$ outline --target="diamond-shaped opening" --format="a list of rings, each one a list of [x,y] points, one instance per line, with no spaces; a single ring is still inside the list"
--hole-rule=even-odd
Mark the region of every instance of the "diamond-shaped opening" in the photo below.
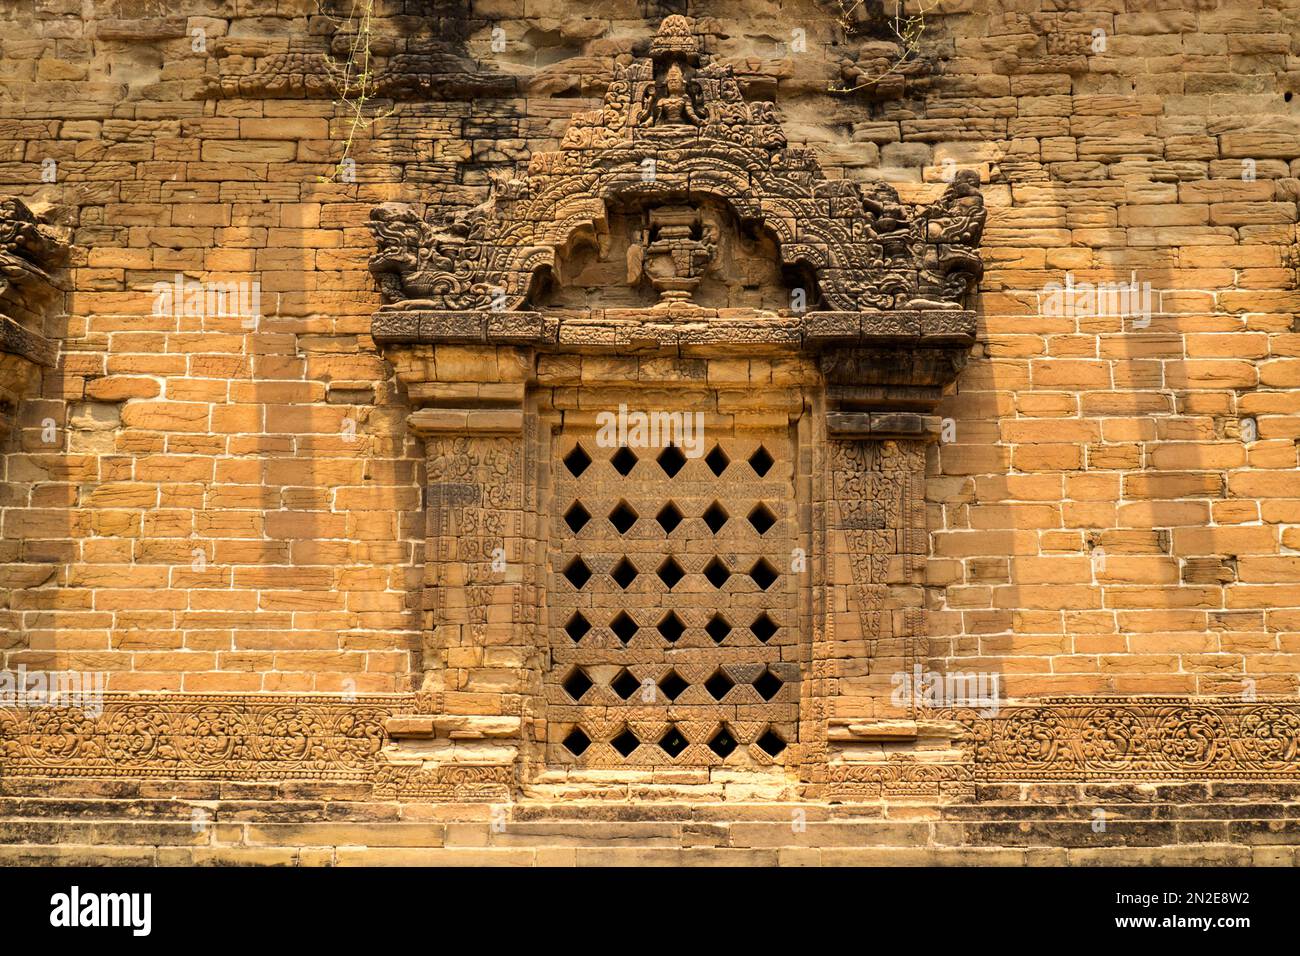
[[[627,557],[623,557],[611,572],[611,576],[620,587],[625,590],[631,585],[639,573],[636,568]]]
[[[616,470],[624,477],[628,476],[638,462],[637,456],[630,449],[625,446],[621,446],[610,459],[611,463]]]
[[[611,741],[611,744],[619,754],[625,758],[629,757],[634,750],[640,745],[639,739],[632,733],[630,729],[625,729]]]
[[[671,726],[659,742],[659,746],[672,758],[679,756],[688,746],[688,741],[675,726]]]
[[[657,457],[658,464],[669,478],[674,477],[684,466],[687,460],[685,454],[676,445],[668,445]]]
[[[765,534],[776,522],[776,517],[770,509],[763,503],[758,503],[746,518],[760,535]]]
[[[592,576],[592,572],[585,562],[581,557],[575,557],[563,570],[564,577],[577,589],[581,589]]]
[[[588,510],[579,502],[576,500],[564,514],[564,520],[574,534],[578,533],[590,520],[591,516]]]
[[[706,456],[706,463],[710,469],[715,475],[720,477],[730,463],[730,457],[723,451],[719,445],[715,445]]]
[[[575,643],[580,641],[591,630],[591,623],[579,612],[575,612],[566,624],[564,629],[568,635]]]
[[[765,701],[770,701],[776,696],[784,682],[770,670],[766,670],[752,683],[755,689]]]
[[[777,579],[779,575],[775,568],[765,559],[760,558],[749,571],[751,577],[762,590],[768,590]]]
[[[776,757],[786,748],[787,744],[782,738],[769,728],[757,741],[757,746],[771,757]]]
[[[633,526],[640,516],[626,501],[621,501],[608,515],[608,519],[620,534],[626,534]]]
[[[720,614],[715,614],[710,620],[705,628],[706,632],[715,643],[720,643],[732,632],[732,627],[728,621]]]
[[[714,557],[704,569],[704,574],[711,584],[716,588],[722,588],[731,575],[731,571],[726,566],[719,558]]]
[[[703,514],[702,517],[712,533],[716,535],[728,521],[730,514],[715,500]]]
[[[675,558],[669,556],[659,567],[656,572],[661,581],[671,590],[685,575],[685,572]]]
[[[724,759],[736,749],[737,743],[728,728],[724,724],[708,743],[709,748],[718,756]]]
[[[562,742],[563,746],[575,756],[579,756],[587,750],[591,742],[589,737],[578,727],[574,727],[572,731],[566,736]]]
[[[586,692],[593,686],[593,682],[582,668],[575,668],[564,680],[562,684],[564,689],[574,701],[579,701]]]
[[[720,668],[705,681],[705,688],[714,699],[720,701],[726,696],[735,685],[734,681]]]
[[[750,626],[750,630],[759,641],[765,643],[769,641],[776,633],[779,627],[765,611],[759,615]]]
[[[760,477],[764,477],[772,467],[775,462],[774,459],[764,446],[760,445],[749,457],[748,461],[755,474]]]
[[[563,458],[563,463],[571,474],[575,477],[580,477],[591,464],[592,460],[590,456],[579,443]]]
[[[610,622],[610,628],[623,644],[627,644],[639,629],[639,625],[625,612],[621,612]]]
[[[670,643],[675,643],[682,635],[687,628],[675,612],[670,611],[657,625],[658,632]]]
[[[684,517],[682,513],[673,502],[669,502],[660,509],[656,516],[656,520],[661,526],[667,534],[671,534],[674,529],[681,523]]]
[[[659,688],[669,700],[676,700],[690,685],[673,669],[659,681]]]
[[[625,668],[611,682],[610,687],[621,699],[628,700],[640,687],[638,680]]]

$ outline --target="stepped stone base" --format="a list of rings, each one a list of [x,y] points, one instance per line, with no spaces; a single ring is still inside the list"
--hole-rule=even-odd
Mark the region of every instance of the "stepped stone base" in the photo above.
[[[556,866],[722,866],[1133,865],[1295,865],[1300,835],[1300,787],[1230,783],[1150,785],[1002,785],[983,787],[977,803],[942,804],[933,802],[840,805],[831,803],[523,802],[496,805],[405,803],[350,799],[345,788],[195,783],[27,780],[0,785],[0,865]]]

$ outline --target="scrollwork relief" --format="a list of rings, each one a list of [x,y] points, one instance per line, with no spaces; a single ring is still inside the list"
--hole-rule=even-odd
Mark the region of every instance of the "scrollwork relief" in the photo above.
[[[826,309],[841,311],[908,308],[956,309],[982,274],[978,250],[985,219],[977,174],[960,170],[940,200],[922,209],[909,208],[887,184],[826,179],[811,150],[787,146],[773,102],[746,102],[732,69],[701,53],[689,19],[672,15],[664,20],[647,57],[616,68],[601,109],[576,113],[558,151],[533,155],[526,176],[499,189],[490,207],[448,223],[431,222],[411,207],[384,205],[373,211],[371,225],[379,248],[370,262],[389,308],[459,311],[479,309],[512,310],[525,306],[538,269],[551,266],[576,233],[601,231],[607,204],[617,199],[678,203],[706,196],[727,202],[740,220],[764,228],[777,240],[782,264],[812,271]]]

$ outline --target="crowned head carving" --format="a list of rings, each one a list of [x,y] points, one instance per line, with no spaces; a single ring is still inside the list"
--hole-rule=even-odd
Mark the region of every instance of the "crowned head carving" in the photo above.
[[[731,68],[702,53],[689,18],[670,15],[650,44],[650,56],[616,66],[601,109],[575,113],[557,151],[533,154],[525,176],[499,188],[491,202],[446,224],[431,223],[410,207],[380,206],[371,216],[378,249],[371,262],[389,309],[447,310],[516,310],[528,307],[542,272],[557,272],[563,252],[577,239],[604,236],[613,204],[690,208],[707,201],[725,203],[737,220],[772,237],[781,266],[814,276],[817,307],[834,311],[959,308],[983,274],[978,249],[986,216],[976,173],[961,171],[937,203],[912,209],[886,184],[826,179],[810,149],[787,146],[774,103],[747,101]],[[661,294],[680,301],[713,254],[701,236],[670,235],[658,245],[647,244],[641,264]]]

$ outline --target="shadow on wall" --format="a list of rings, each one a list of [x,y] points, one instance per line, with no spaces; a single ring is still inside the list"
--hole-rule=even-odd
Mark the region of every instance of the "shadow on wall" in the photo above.
[[[1290,258],[1297,209],[1288,179],[1299,149],[1281,146],[1276,129],[1296,122],[1280,95],[1266,121],[1211,113],[1214,97],[1161,95],[1161,83],[1183,78],[1129,73],[1146,35],[1110,36],[1116,72],[1034,80],[1039,96],[1016,100],[1035,115],[1009,121],[1043,131],[1030,151],[1022,139],[993,143],[1007,186],[989,205],[980,356],[962,375],[944,407],[949,440],[932,450],[930,489],[937,595],[933,649],[941,668],[1002,671],[1004,694],[1011,699],[1057,694],[1296,694],[1283,621],[1297,601],[1297,570],[1284,556],[1281,524],[1294,520],[1295,431],[1285,375],[1297,300]],[[985,36],[969,18],[951,21],[956,35]],[[1113,34],[1112,17],[1098,15],[1097,28]]]

